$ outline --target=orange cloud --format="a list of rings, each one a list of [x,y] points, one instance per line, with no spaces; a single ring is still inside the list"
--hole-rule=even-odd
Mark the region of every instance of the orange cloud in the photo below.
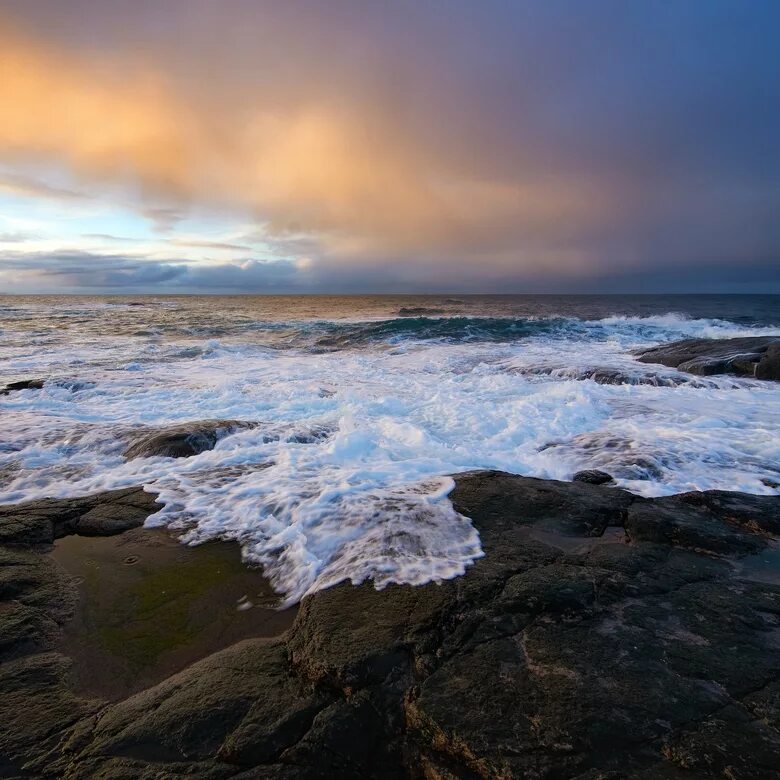
[[[84,179],[139,189],[143,197],[171,203],[193,202],[250,212],[280,233],[291,231],[318,236],[327,250],[364,258],[399,253],[445,254],[454,250],[502,256],[501,264],[523,262],[522,257],[506,251],[524,242],[533,248],[539,235],[556,234],[563,245],[559,253],[546,246],[542,261],[580,266],[582,258],[565,246],[567,232],[605,214],[607,205],[588,182],[535,175],[494,181],[469,170],[468,160],[455,160],[418,143],[396,121],[379,96],[373,101],[346,95],[337,104],[331,99],[282,102],[265,98],[262,83],[230,111],[215,93],[190,97],[173,76],[152,65],[127,58],[105,68],[0,25],[0,160],[43,159],[63,164]]]

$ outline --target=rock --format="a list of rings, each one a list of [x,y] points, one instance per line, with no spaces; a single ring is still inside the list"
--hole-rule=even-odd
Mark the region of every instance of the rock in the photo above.
[[[775,342],[768,347],[755,369],[755,377],[761,379],[780,380],[780,342]]]
[[[254,427],[254,423],[234,420],[205,420],[180,424],[142,435],[134,439],[124,453],[126,458],[149,457],[159,456],[176,458],[193,456],[213,448],[220,438],[240,430]]]
[[[531,375],[553,376],[580,381],[590,380],[600,385],[647,385],[659,387],[677,387],[683,385],[702,388],[714,386],[706,380],[699,380],[669,373],[663,374],[630,372],[612,367],[597,367],[577,369],[573,369],[566,367],[545,366],[525,369],[521,372]]]
[[[33,379],[29,380],[24,380],[8,383],[5,387],[0,389],[0,396],[7,395],[12,392],[30,389],[42,389],[45,381],[44,379]]]
[[[727,339],[689,339],[665,344],[637,353],[637,360],[646,363],[658,363],[690,373],[705,376],[720,374],[732,374],[770,380],[780,380],[780,335],[766,337],[746,337]]]
[[[576,472],[572,478],[573,481],[597,485],[605,484],[614,481],[614,478],[608,473],[596,469],[592,470],[583,470]]]
[[[35,645],[36,623],[27,608],[45,610],[54,635],[63,607],[56,573],[35,550],[7,547],[0,631],[13,627],[19,648],[1,683],[12,694],[7,705],[0,698],[0,769],[8,774],[76,778],[185,777],[200,778],[538,778],[777,778],[780,743],[780,583],[751,578],[751,563],[775,547],[780,528],[780,497],[712,491],[645,500],[613,487],[532,479],[496,472],[458,474],[451,500],[478,528],[485,554],[460,578],[418,587],[341,584],[304,599],[291,630],[276,639],[248,639],[207,657],[155,686],[115,703],[83,701],[66,683],[65,660],[52,646]]]
[[[55,539],[70,534],[89,536],[116,534],[142,525],[147,516],[159,510],[155,495],[144,491],[142,487],[132,487],[76,498],[35,500],[14,505],[0,505],[0,545],[21,545],[28,546],[53,543]]]
[[[766,547],[766,538],[751,528],[742,528],[736,518],[732,522],[720,521],[706,505],[693,505],[677,496],[670,496],[648,501],[639,499],[629,507],[625,523],[625,528],[630,540],[636,542],[649,542],[725,555],[757,553]],[[774,525],[773,518],[766,518],[770,527]],[[771,503],[773,498],[767,497]]]

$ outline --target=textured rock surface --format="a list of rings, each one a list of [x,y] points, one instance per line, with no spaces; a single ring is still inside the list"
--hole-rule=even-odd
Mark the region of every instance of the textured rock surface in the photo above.
[[[459,475],[452,500],[478,527],[486,555],[458,579],[416,588],[339,585],[304,600],[291,630],[277,639],[248,639],[208,657],[154,687],[118,702],[85,701],[68,687],[67,659],[56,653],[57,624],[67,611],[67,590],[49,559],[34,548],[4,547],[1,629],[5,657],[0,673],[0,775],[81,778],[419,778],[780,778],[780,577],[765,561],[777,553],[780,499],[721,492],[695,493],[652,500],[604,486],[536,480],[491,471]]]
[[[573,476],[573,481],[599,485],[613,482],[613,477],[604,471],[592,469],[593,470],[584,470],[576,472]]]
[[[160,456],[177,458],[191,456],[212,449],[220,438],[238,430],[252,427],[254,423],[232,420],[206,420],[190,422],[172,426],[136,437],[123,454],[129,459],[144,457]]]
[[[780,337],[748,337],[728,339],[689,339],[661,345],[638,353],[636,358],[643,363],[658,363],[694,374],[705,376],[719,374],[731,374],[780,381]]]
[[[70,534],[106,536],[122,532],[141,525],[149,515],[161,508],[156,503],[156,496],[137,486],[79,498],[48,499],[26,502],[10,506],[0,506],[0,545],[26,545],[51,544],[55,539]]]

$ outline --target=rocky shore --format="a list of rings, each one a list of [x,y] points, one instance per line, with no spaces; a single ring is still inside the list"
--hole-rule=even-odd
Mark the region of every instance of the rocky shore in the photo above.
[[[51,555],[53,540],[69,534],[123,534],[155,511],[154,496],[134,488],[81,499],[42,501],[0,508],[0,777],[127,778],[615,778],[780,778],[780,498],[713,491],[645,500],[608,485],[547,481],[493,472],[459,474],[452,500],[478,527],[485,555],[462,578],[417,588],[343,584],[303,600],[291,629],[274,638],[250,637],[199,659],[156,685],[111,702],[80,691],[62,636],[77,607],[77,585]]]

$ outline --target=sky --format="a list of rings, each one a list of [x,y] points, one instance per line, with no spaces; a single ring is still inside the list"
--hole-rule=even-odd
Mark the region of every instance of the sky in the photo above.
[[[167,0],[0,0],[0,292],[20,293],[701,292],[780,292],[780,4],[772,0],[416,0]]]

